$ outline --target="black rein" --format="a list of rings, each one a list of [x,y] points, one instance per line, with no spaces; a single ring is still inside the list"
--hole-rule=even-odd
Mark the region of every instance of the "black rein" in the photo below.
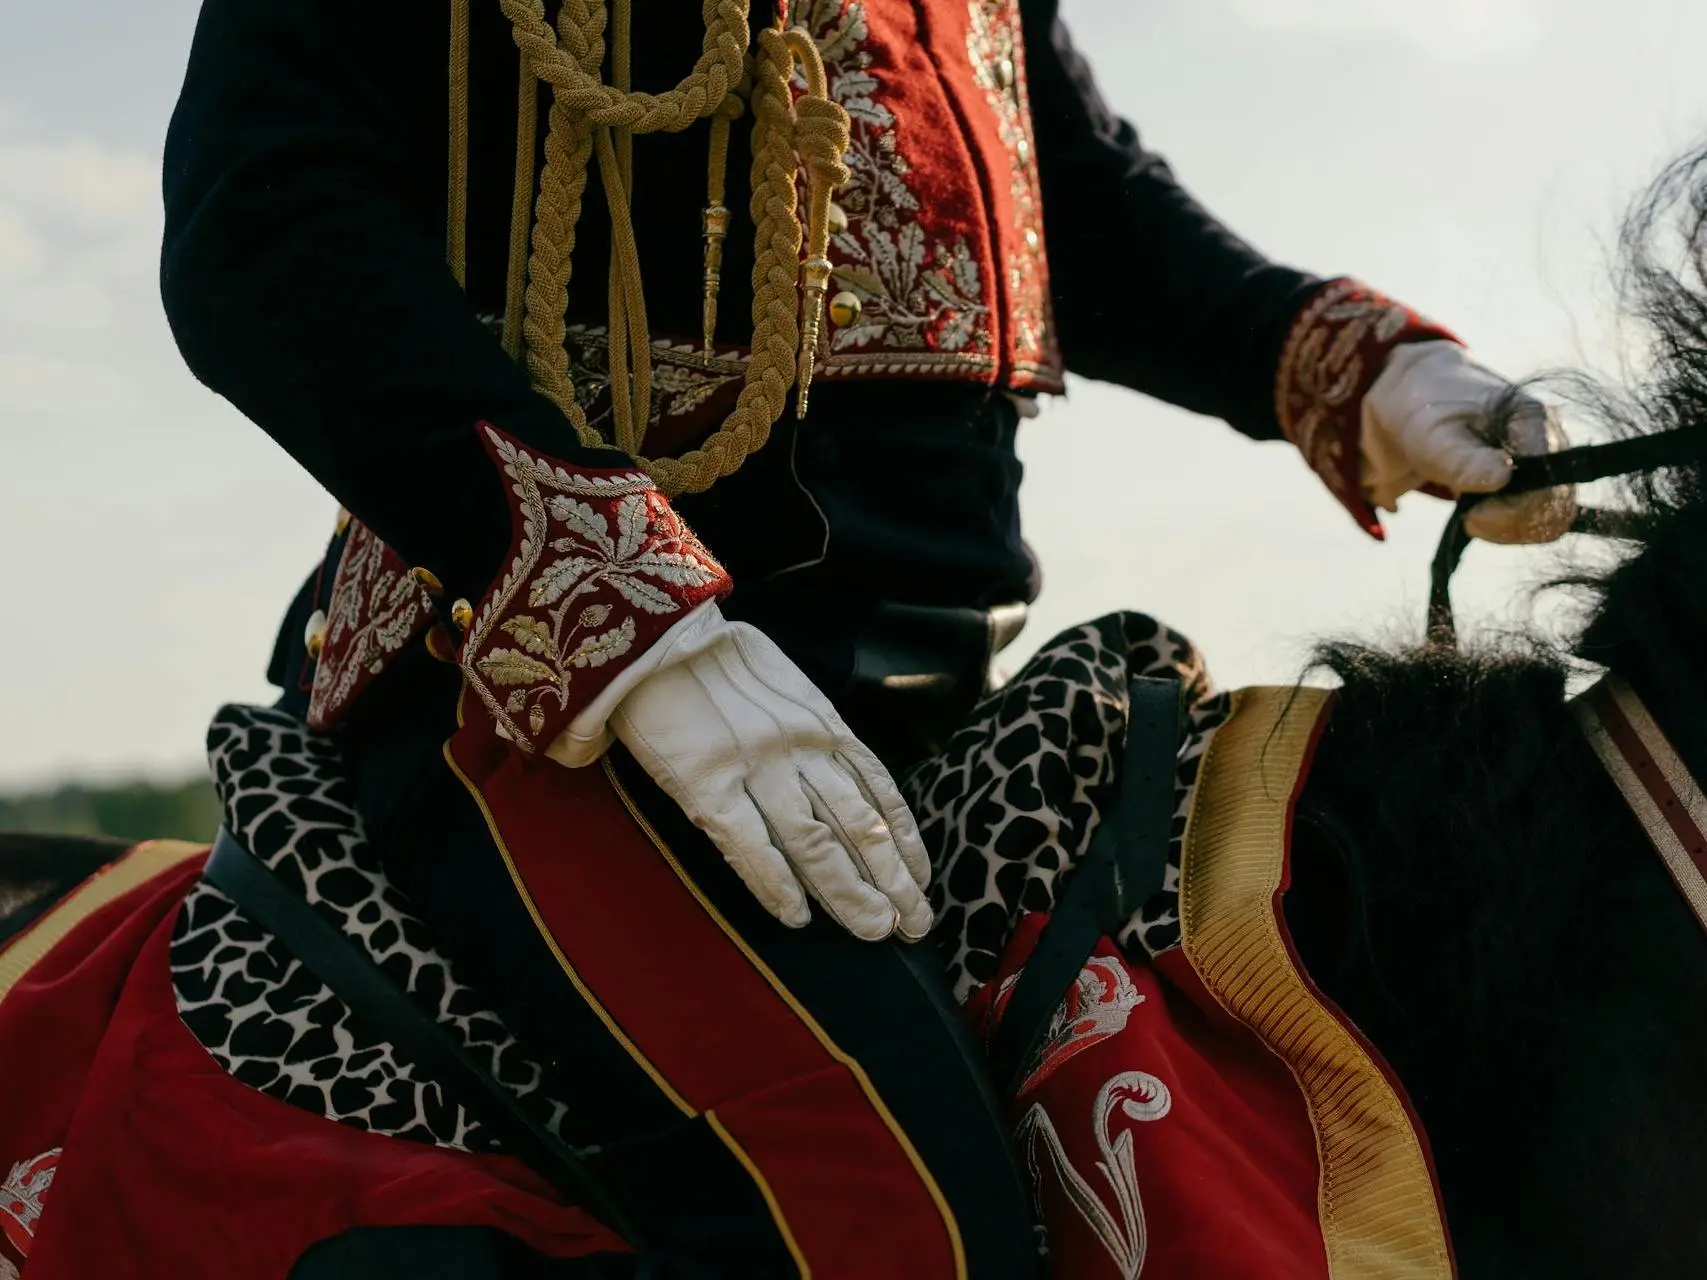
[[[1510,482],[1495,494],[1478,494],[1461,497],[1445,528],[1432,563],[1428,623],[1428,642],[1452,647],[1456,642],[1456,629],[1450,593],[1451,580],[1471,540],[1463,518],[1478,503],[1489,497],[1517,495],[1563,485],[1578,485],[1610,477],[1657,470],[1707,459],[1707,424],[1606,443],[1580,446],[1552,453],[1516,458]],[[1580,507],[1569,531],[1624,539],[1640,537],[1646,521],[1639,513],[1619,509]]]

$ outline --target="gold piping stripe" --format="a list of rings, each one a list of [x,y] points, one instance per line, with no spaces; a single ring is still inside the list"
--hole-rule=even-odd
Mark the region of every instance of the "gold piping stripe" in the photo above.
[[[1588,740],[1666,864],[1672,878],[1699,921],[1707,927],[1707,881],[1634,768],[1601,721],[1587,693],[1573,701],[1572,707]],[[1617,677],[1607,677],[1604,691],[1611,696],[1696,827],[1707,833],[1707,798],[1646,708],[1626,683]]]
[[[964,1246],[958,1223],[946,1198],[919,1153],[879,1095],[863,1066],[835,1043],[800,1002],[700,890],[641,811],[613,769],[607,756],[601,763],[606,775],[627,809],[686,888],[691,892],[703,909],[747,959],[832,1058],[851,1072],[863,1093],[901,1147],[935,1203],[950,1238],[957,1280],[966,1280],[968,1274]]]
[[[206,856],[208,845],[172,840],[158,840],[141,843],[89,878],[31,925],[0,952],[0,1003],[4,1000],[25,975],[77,926],[96,912],[133,889],[191,859]]]
[[[766,1203],[787,1249],[797,1266],[800,1280],[811,1280],[812,1273],[810,1265],[796,1239],[769,1183],[759,1168],[738,1141],[726,1128],[713,1109],[703,1113],[706,1122],[753,1179]]]
[[[1236,693],[1234,713],[1213,738],[1202,765],[1185,838],[1181,890],[1183,946],[1189,960],[1215,998],[1289,1066],[1304,1095],[1317,1140],[1320,1168],[1317,1206],[1332,1280],[1451,1280],[1453,1264],[1425,1152],[1404,1104],[1362,1044],[1313,992],[1293,962],[1276,918],[1276,897],[1285,860],[1292,797],[1330,693],[1319,689],[1257,688]]]
[[[483,795],[456,763],[447,740],[441,749],[445,761],[479,808],[492,839],[505,863],[517,893],[527,910],[538,932],[577,991],[615,1039],[681,1113],[690,1119],[701,1114],[679,1094],[624,1031],[596,997],[568,959],[544,920],[511,855]],[[459,727],[462,722],[462,710],[459,699],[458,714]]]

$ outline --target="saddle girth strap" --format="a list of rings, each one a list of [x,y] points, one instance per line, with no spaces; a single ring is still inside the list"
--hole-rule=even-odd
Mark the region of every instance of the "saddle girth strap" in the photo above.
[[[1114,804],[1107,811],[1007,999],[991,1050],[991,1070],[1001,1096],[1012,1100],[1060,1005],[1101,938],[1115,936],[1133,914],[1164,886],[1175,799],[1175,772],[1183,725],[1182,688],[1175,679],[1137,677],[1130,684],[1127,735],[1115,785]]]
[[[645,1246],[632,1220],[593,1176],[585,1161],[590,1152],[575,1149],[547,1129],[384,974],[372,960],[222,827],[218,834],[204,872],[204,879],[232,899],[243,913],[272,934],[353,1012],[497,1137],[507,1151],[604,1222],[638,1250]]]

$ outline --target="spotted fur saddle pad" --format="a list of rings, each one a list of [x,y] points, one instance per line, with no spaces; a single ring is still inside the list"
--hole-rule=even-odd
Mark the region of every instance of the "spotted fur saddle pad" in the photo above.
[[[1229,709],[1226,698],[1212,694],[1202,659],[1188,640],[1143,614],[1110,614],[1052,639],[1006,686],[986,699],[940,755],[902,780],[935,864],[932,900],[940,918],[935,937],[962,1000],[989,979],[1020,917],[1052,908],[1058,887],[1090,844],[1103,802],[1111,798],[1126,721],[1128,680],[1137,675],[1178,675],[1188,694],[1189,732],[1181,746],[1174,831],[1165,886],[1123,929],[1119,942],[1136,955],[1178,946],[1177,881],[1184,819],[1201,754]],[[242,843],[358,945],[465,1049],[555,1131],[565,1116],[544,1069],[465,980],[384,873],[363,831],[336,741],[276,709],[233,705],[217,713],[208,736],[210,762],[225,824]],[[221,891],[203,882],[189,893],[172,937],[171,971],[180,1017],[225,1071],[256,1090],[331,1120],[380,1134],[465,1150],[497,1149],[478,1123],[371,1032],[274,937],[245,918]]]

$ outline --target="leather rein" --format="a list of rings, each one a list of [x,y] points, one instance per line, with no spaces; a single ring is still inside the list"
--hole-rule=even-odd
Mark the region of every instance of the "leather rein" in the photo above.
[[[1576,485],[1616,476],[1652,471],[1707,460],[1707,423],[1614,442],[1579,446],[1552,453],[1516,458],[1510,482],[1495,494],[1478,494],[1461,497],[1443,532],[1432,563],[1427,635],[1431,644],[1455,645],[1456,629],[1450,593],[1451,580],[1471,540],[1463,518],[1477,504],[1493,496],[1512,496],[1562,485]],[[1642,513],[1616,508],[1580,507],[1569,532],[1633,539],[1641,537],[1649,521]]]

